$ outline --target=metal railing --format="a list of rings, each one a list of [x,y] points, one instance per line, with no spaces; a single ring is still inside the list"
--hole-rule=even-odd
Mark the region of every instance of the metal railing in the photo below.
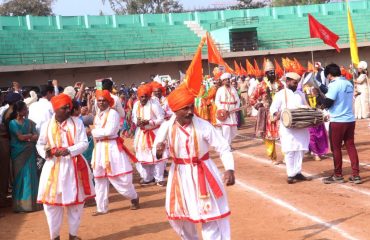
[[[259,17],[257,16],[253,16],[255,17],[245,17],[233,18],[222,21],[219,21],[214,23],[210,23],[209,26],[210,30],[213,30],[231,26],[239,26],[248,25],[256,23],[259,23]]]

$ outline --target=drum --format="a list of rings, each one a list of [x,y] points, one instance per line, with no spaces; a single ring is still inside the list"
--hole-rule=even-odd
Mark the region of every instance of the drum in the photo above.
[[[322,111],[318,109],[304,108],[299,108],[297,109],[286,109],[282,111],[281,116],[281,120],[283,125],[287,128],[298,128],[296,129],[311,127],[320,124],[324,122],[324,118],[323,113]]]
[[[216,111],[216,117],[219,121],[223,122],[228,118],[230,113],[226,110],[224,109],[220,109]]]

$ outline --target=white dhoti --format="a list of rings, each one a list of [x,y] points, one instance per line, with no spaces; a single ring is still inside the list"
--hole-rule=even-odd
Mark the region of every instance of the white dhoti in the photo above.
[[[51,239],[53,239],[59,236],[60,232],[61,225],[62,225],[64,209],[65,208],[67,209],[69,228],[69,234],[75,236],[77,236],[78,229],[80,224],[82,212],[84,205],[84,204],[73,205],[64,207],[65,206],[55,206],[51,205],[43,204],[44,210],[47,220]]]
[[[218,220],[202,223],[202,236],[203,240],[227,240],[231,239],[230,234],[230,228],[229,217],[223,218]],[[197,240],[198,238],[196,224],[189,221],[183,220],[169,220],[170,224],[177,234],[184,240]]]
[[[139,163],[141,162],[136,163],[136,168],[139,173],[141,178],[146,182],[151,182],[154,178],[156,182],[159,182],[163,181],[164,177],[164,172],[166,165],[166,161],[160,161],[162,162],[157,162],[154,164],[145,164]]]
[[[285,153],[284,158],[285,160],[287,173],[288,177],[293,177],[300,173],[301,173],[302,167],[302,162],[304,155],[305,151],[290,151]]]
[[[228,141],[229,145],[231,145],[232,141],[235,137],[237,134],[237,126],[220,125],[222,126],[218,128],[218,129],[223,137]]]
[[[95,178],[95,188],[96,196],[97,212],[104,213],[108,213],[108,207],[109,199],[108,201],[109,189],[109,183],[111,183],[118,193],[131,200],[138,197],[137,193],[132,182],[132,174],[125,174],[120,176],[105,178]]]

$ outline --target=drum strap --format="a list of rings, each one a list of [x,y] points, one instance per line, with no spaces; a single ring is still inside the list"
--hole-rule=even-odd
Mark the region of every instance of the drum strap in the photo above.
[[[289,108],[287,106],[287,99],[288,101],[287,95],[287,91],[285,86],[284,90],[285,100],[285,108]]]

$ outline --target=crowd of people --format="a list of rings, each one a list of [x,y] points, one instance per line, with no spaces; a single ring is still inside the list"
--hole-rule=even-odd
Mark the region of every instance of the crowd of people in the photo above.
[[[82,82],[62,88],[56,79],[36,89],[22,89],[18,83],[13,83],[12,88],[1,95],[0,122],[0,206],[5,207],[11,204],[15,212],[30,212],[44,209],[49,227],[51,239],[59,239],[64,207],[68,213],[70,239],[80,239],[77,235],[84,203],[96,199],[96,216],[109,213],[109,188],[111,184],[121,195],[131,200],[131,210],[140,209],[139,196],[133,183],[133,165],[141,177],[140,185],[156,184],[160,187],[167,187],[165,208],[170,224],[182,239],[197,239],[196,223],[201,221],[203,239],[230,239],[229,211],[224,184],[231,185],[235,183],[232,141],[247,117],[255,118],[255,136],[263,139],[268,157],[275,164],[285,163],[287,172],[287,184],[311,179],[301,173],[305,153],[312,154],[316,160],[321,160],[331,150],[334,160],[334,171],[332,175],[323,179],[324,183],[344,182],[342,171],[342,145],[346,147],[351,161],[352,173],[348,180],[358,184],[362,182],[359,173],[359,160],[354,142],[355,120],[369,117],[369,85],[366,61],[360,62],[356,70],[351,72],[332,63],[324,67],[317,61],[313,70],[304,72],[298,68],[279,75],[271,61],[266,60],[262,70],[247,75],[223,72],[211,77],[206,75],[198,90],[187,82],[174,81],[170,83],[156,78],[136,86],[115,85],[112,79],[103,79],[100,87],[86,87]],[[325,121],[302,128],[291,128],[282,124],[281,117],[284,110],[315,109],[324,115]],[[222,178],[209,153],[211,148],[220,154],[225,170]],[[284,154],[284,159],[278,159],[276,140],[281,140],[281,150]],[[124,138],[133,138],[133,152],[125,146]],[[168,173],[165,167],[171,162]],[[12,203],[8,198],[10,188]]]

